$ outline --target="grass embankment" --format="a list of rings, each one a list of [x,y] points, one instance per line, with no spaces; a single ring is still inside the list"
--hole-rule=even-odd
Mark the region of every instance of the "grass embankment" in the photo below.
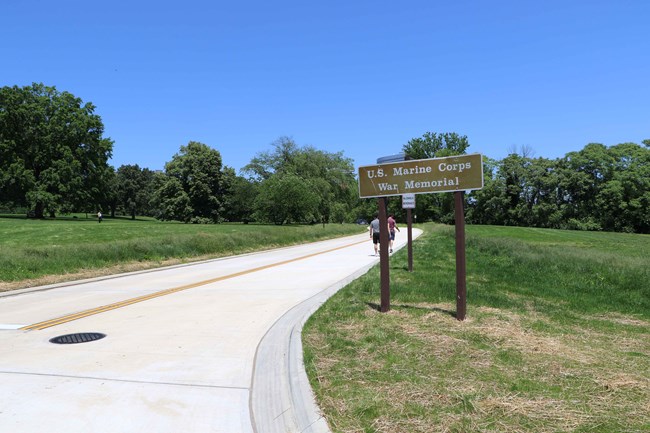
[[[319,240],[363,232],[365,227],[350,224],[344,225],[336,224],[305,226],[276,226],[235,224],[197,225],[158,222],[154,220],[105,219],[101,224],[94,218],[60,218],[48,220],[30,220],[22,218],[0,218],[0,291],[36,285],[133,270],[144,269],[201,259],[219,257]]]
[[[455,319],[455,277],[454,236],[453,227],[425,225],[425,233],[414,245],[414,273],[408,273],[405,248],[391,258],[391,312],[379,313],[379,272],[376,268],[335,295],[308,321],[303,332],[306,367],[320,406],[334,432],[603,432],[650,432],[650,236],[638,235],[481,226],[467,226],[468,318],[462,323]]]

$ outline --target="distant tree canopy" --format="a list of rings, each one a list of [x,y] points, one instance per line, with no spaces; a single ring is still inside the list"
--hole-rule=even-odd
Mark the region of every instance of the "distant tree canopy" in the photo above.
[[[74,210],[94,210],[103,197],[103,181],[108,172],[108,160],[111,156],[113,141],[103,137],[104,127],[100,117],[94,113],[95,108],[92,103],[85,103],[70,93],[57,91],[54,87],[48,87],[42,84],[34,84],[24,87],[0,87],[0,202],[33,209],[36,217],[41,218],[46,212],[53,216],[56,212],[68,212]]]
[[[484,156],[484,189],[469,193],[466,218],[469,223],[589,230],[600,230],[650,233],[650,140],[643,140],[643,146],[633,143],[624,143],[609,147],[596,143],[587,144],[581,151],[571,152],[559,159],[533,158],[531,149],[525,146],[521,148],[521,154],[514,151],[500,162]],[[427,133],[423,137],[410,140],[403,148],[405,153],[414,159],[449,156],[466,152],[469,146],[467,138],[456,133]],[[419,221],[434,221],[453,224],[453,205],[452,194],[418,194],[416,201],[416,213]],[[399,215],[403,213],[397,200],[391,200],[388,209]]]
[[[424,159],[442,157],[465,154],[469,144],[467,136],[462,136],[454,132],[438,133],[426,132],[422,137],[410,139],[407,144],[403,146],[403,152],[412,159]]]
[[[256,219],[280,224],[292,222],[342,222],[350,219],[349,213],[358,199],[358,191],[352,159],[344,157],[342,153],[330,153],[318,150],[310,146],[300,147],[289,137],[281,137],[273,143],[274,151],[260,153],[242,170],[251,176],[251,181],[259,183],[258,195],[254,203]]]
[[[233,168],[225,167],[223,171],[223,181],[224,189],[223,218],[227,221],[234,221],[248,223],[254,220],[254,207],[259,188],[259,183],[250,180],[242,176],[238,176]]]
[[[485,189],[470,194],[469,220],[476,223],[590,230],[599,230],[650,233],[650,149],[634,143],[624,143],[609,147],[596,143],[590,143],[582,151],[566,153],[565,157],[553,160],[542,158],[533,158],[512,154],[499,162],[490,162],[491,170],[486,170]]]
[[[28,210],[38,218],[59,213],[107,211],[125,214],[133,218],[139,215],[153,216],[159,219],[198,223],[217,223],[223,221],[293,223],[353,222],[360,218],[368,219],[377,211],[376,200],[359,199],[354,163],[341,152],[331,153],[308,146],[300,146],[290,137],[281,137],[272,143],[273,150],[258,153],[238,176],[233,168],[223,166],[220,152],[204,144],[190,140],[165,166],[164,172],[155,172],[137,165],[123,165],[116,170],[107,164],[112,152],[113,141],[103,137],[104,126],[93,104],[39,83],[24,87],[0,87],[0,208]],[[595,142],[557,159],[533,158],[532,148],[523,146],[519,152],[515,149],[501,161],[484,156],[484,188],[467,194],[466,219],[468,223],[650,233],[650,138],[641,143],[622,143],[609,147]],[[467,136],[452,132],[427,132],[403,145],[403,152],[413,160],[465,154],[470,146]],[[418,221],[454,222],[453,194],[418,194],[415,212]],[[400,199],[390,198],[388,211],[403,219]]]
[[[154,183],[155,173],[147,168],[142,169],[137,165],[123,165],[116,170],[116,195],[117,203],[123,212],[129,215],[134,219],[139,215],[153,216],[150,204],[151,198],[154,192]]]
[[[438,133],[426,132],[423,136],[409,140],[403,147],[403,152],[411,159],[425,159],[465,154],[470,145],[467,136],[452,132]],[[454,217],[454,200],[452,194],[422,194],[417,196],[416,205],[416,214],[421,222],[431,220],[448,224],[453,223]],[[402,214],[400,202],[389,207],[390,212],[397,215]]]
[[[161,178],[154,195],[159,211],[158,218],[165,220],[176,220],[186,222],[219,222],[226,190],[223,183],[222,160],[219,152],[202,143],[191,141],[185,146],[181,146],[180,150],[165,167],[165,177]]]

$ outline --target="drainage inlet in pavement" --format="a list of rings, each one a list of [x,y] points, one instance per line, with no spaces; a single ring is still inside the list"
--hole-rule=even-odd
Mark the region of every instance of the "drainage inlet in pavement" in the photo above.
[[[100,333],[76,333],[74,334],[69,334],[55,337],[49,340],[51,343],[60,344],[74,344],[90,342],[104,338],[107,335]]]

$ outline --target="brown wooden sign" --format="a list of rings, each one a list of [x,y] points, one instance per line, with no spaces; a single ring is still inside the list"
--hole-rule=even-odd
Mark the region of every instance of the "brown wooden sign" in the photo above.
[[[361,198],[380,197],[408,194],[433,193],[475,190],[483,188],[483,167],[481,154],[468,154],[448,157],[406,161],[359,167],[358,171],[359,179],[359,192]]]

